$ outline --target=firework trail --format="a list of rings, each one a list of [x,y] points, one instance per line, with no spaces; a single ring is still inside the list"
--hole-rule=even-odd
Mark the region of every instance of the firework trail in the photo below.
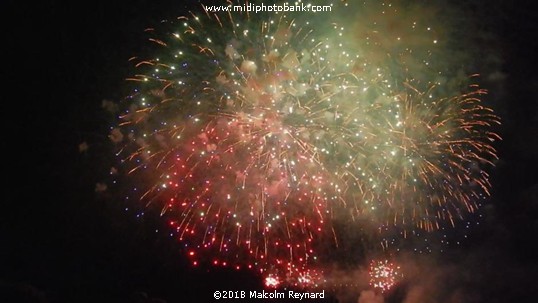
[[[195,264],[202,260],[218,265],[249,268],[277,273],[299,283],[314,280],[307,267],[317,259],[316,246],[339,243],[330,221],[366,218],[378,226],[396,225],[429,230],[438,228],[440,221],[450,221],[476,209],[476,200],[488,194],[488,175],[480,168],[496,157],[490,143],[499,138],[489,129],[499,121],[491,110],[479,103],[485,91],[473,86],[464,93],[447,94],[442,81],[421,82],[410,76],[409,50],[394,64],[385,64],[375,56],[380,42],[361,44],[350,38],[347,27],[336,23],[313,23],[296,14],[212,13],[204,10],[167,23],[171,31],[165,36],[152,29],[147,30],[160,56],[152,59],[132,58],[138,73],[129,79],[135,86],[127,99],[118,125],[111,130],[110,139],[117,144],[123,170],[134,186],[130,194],[150,207],[156,206],[175,231]],[[276,276],[265,282],[272,286],[280,283]]]

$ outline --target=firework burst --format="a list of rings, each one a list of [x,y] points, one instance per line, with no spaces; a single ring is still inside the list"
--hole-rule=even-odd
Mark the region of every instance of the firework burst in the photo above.
[[[463,213],[475,211],[477,201],[488,194],[488,177],[481,167],[491,165],[496,153],[490,144],[499,137],[489,129],[499,121],[491,110],[480,104],[479,97],[486,92],[475,86],[463,93],[446,94],[440,82],[427,83],[426,88],[418,81],[400,81],[392,67],[378,66],[381,61],[367,55],[370,46],[348,42],[346,27],[335,23],[320,31],[296,14],[250,15],[246,13],[215,14],[207,11],[168,22],[169,34],[160,38],[152,28],[147,30],[161,57],[148,59],[132,58],[139,72],[129,79],[135,85],[127,99],[118,125],[111,130],[110,139],[116,143],[123,170],[135,186],[129,195],[139,199],[148,207],[157,207],[186,248],[194,264],[205,261],[215,265],[275,272],[288,278],[267,282],[286,280],[308,285],[320,275],[306,274],[309,264],[317,259],[315,246],[338,242],[330,224],[332,220],[367,218],[379,227],[393,225],[430,230],[438,228],[440,221],[452,221]],[[396,66],[407,65],[405,59]]]
[[[383,293],[389,291],[398,281],[402,276],[399,271],[400,267],[386,260],[377,261],[373,259],[370,264],[370,269],[369,273],[370,277],[370,285]]]
[[[332,143],[327,134],[335,114],[331,99],[346,82],[344,77],[330,74],[336,70],[330,59],[332,45],[328,41],[314,38],[308,24],[299,25],[292,19],[280,15],[259,23],[242,14],[222,20],[216,16],[204,16],[204,23],[199,16],[181,17],[178,25],[182,30],[172,34],[171,41],[150,39],[169,51],[172,57],[140,61],[136,65],[147,72],[130,79],[141,84],[129,98],[133,103],[122,117],[123,123],[112,131],[111,138],[118,142],[127,141],[120,152],[131,165],[129,175],[146,179],[152,185],[140,196],[150,204],[157,203],[186,246],[218,257],[214,264],[236,262],[251,267],[281,266],[287,268],[306,263],[315,256],[311,242],[322,233],[332,204],[338,199],[338,184],[333,181],[333,173],[326,169],[322,160]],[[350,57],[345,52],[340,57]],[[353,60],[346,59],[349,66]]]
[[[479,97],[486,92],[473,86],[469,93],[448,97],[440,97],[434,86],[422,92],[405,82],[398,94],[381,95],[373,102],[350,109],[342,119],[350,122],[343,126],[346,145],[350,147],[342,151],[342,158],[350,159],[344,163],[343,178],[346,182],[347,200],[354,201],[358,215],[370,216],[377,222],[384,225],[412,226],[429,231],[438,229],[441,221],[450,221],[453,225],[456,218],[461,218],[463,213],[476,211],[478,202],[488,195],[490,186],[487,173],[480,168],[485,165],[494,165],[491,161],[497,157],[491,143],[500,138],[496,134],[485,130],[500,122],[491,110],[480,104]]]

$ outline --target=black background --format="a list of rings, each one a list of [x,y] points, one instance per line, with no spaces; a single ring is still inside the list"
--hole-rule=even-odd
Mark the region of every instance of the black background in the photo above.
[[[0,228],[0,285],[2,302],[146,302],[139,292],[171,302],[188,301],[212,301],[211,294],[216,289],[259,288],[259,281],[253,274],[212,269],[210,273],[187,266],[175,243],[164,236],[147,232],[160,223],[145,218],[143,223],[125,214],[120,207],[95,196],[94,189],[111,163],[106,137],[111,122],[100,106],[103,99],[117,100],[122,97],[119,88],[130,71],[127,59],[141,49],[143,29],[157,23],[160,19],[180,15],[195,2],[134,0],[127,3],[48,1],[33,4],[2,1],[2,75],[3,159],[3,186]],[[497,145],[500,160],[493,174],[493,194],[489,207],[489,218],[482,227],[475,229],[466,248],[470,254],[484,250],[497,250],[496,259],[485,263],[485,271],[496,272],[497,276],[479,285],[482,302],[534,302],[538,299],[532,281],[536,281],[538,253],[536,246],[538,222],[538,81],[536,59],[538,52],[538,14],[530,1],[495,1],[472,1],[474,7],[490,19],[491,29],[499,38],[499,51],[503,60],[502,73],[506,75],[502,96],[495,96],[499,101],[498,112],[504,122],[500,132],[504,140]],[[77,146],[86,141],[91,149],[86,153],[80,153]]]

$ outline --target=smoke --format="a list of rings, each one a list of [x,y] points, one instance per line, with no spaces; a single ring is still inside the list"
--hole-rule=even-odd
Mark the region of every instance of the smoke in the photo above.
[[[382,295],[377,294],[373,291],[369,290],[364,290],[366,291],[362,291],[358,299],[358,303],[384,303],[384,299]]]
[[[450,254],[437,255],[433,254],[419,256],[410,254],[398,259],[404,274],[403,279],[389,292],[385,294],[385,302],[418,303],[440,303],[523,302],[532,296],[533,282],[528,276],[529,271],[538,273],[538,266],[534,265],[529,268],[506,254],[497,251],[495,245],[479,248],[470,253],[461,251]],[[363,301],[367,302],[379,302],[377,301]]]
[[[393,287],[384,292],[371,286],[370,281],[369,269],[365,266],[343,268],[335,265],[331,268],[325,268],[326,282],[322,287],[336,298],[341,303],[468,303],[535,302],[534,298],[538,297],[535,290],[533,277],[538,273],[538,264],[530,265],[510,255],[504,241],[489,241],[481,245],[470,249],[456,248],[449,252],[424,254],[414,253],[401,253],[390,260],[399,266],[401,274]]]

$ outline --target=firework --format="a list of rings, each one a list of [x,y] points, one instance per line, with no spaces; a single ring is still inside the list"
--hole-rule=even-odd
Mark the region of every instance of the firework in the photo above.
[[[497,158],[491,143],[500,138],[496,134],[486,130],[500,122],[491,110],[480,104],[479,97],[486,92],[473,86],[469,93],[442,98],[434,86],[425,91],[420,91],[409,84],[404,84],[400,92],[392,95],[381,95],[374,103],[353,107],[343,119],[351,122],[345,125],[345,141],[349,148],[342,150],[342,158],[350,159],[344,163],[343,177],[347,186],[348,200],[353,201],[359,214],[370,216],[383,225],[413,226],[426,230],[438,229],[441,221],[448,221],[452,223],[464,213],[475,211],[480,201],[489,194],[488,174],[480,168],[485,165],[493,165],[492,160]]]
[[[278,278],[279,277],[272,276],[274,275],[270,275],[265,278],[265,286],[275,288],[279,286],[280,282]]]
[[[475,211],[478,201],[488,194],[489,181],[481,166],[494,164],[495,151],[490,144],[498,138],[490,129],[499,119],[478,98],[486,92],[476,87],[455,93],[439,80],[426,83],[399,80],[409,73],[409,50],[396,65],[378,66],[385,61],[371,55],[371,44],[350,41],[346,26],[334,23],[316,26],[295,14],[210,13],[206,11],[169,22],[170,32],[162,38],[147,29],[160,57],[148,59],[133,58],[138,73],[129,79],[135,86],[127,99],[118,126],[111,129],[110,138],[116,143],[123,170],[134,185],[128,196],[140,199],[146,206],[158,208],[188,252],[193,264],[205,261],[216,265],[269,271],[288,278],[273,281],[276,276],[266,276],[273,282],[287,280],[298,285],[315,283],[321,275],[308,272],[308,265],[317,259],[315,246],[338,243],[330,221],[367,218],[380,227],[393,225],[430,230],[437,228],[440,221],[452,221],[463,213]]]
[[[314,37],[308,23],[299,24],[284,15],[259,21],[240,14],[223,20],[217,16],[192,16],[179,18],[179,30],[171,35],[171,41],[151,39],[166,50],[171,57],[140,61],[136,64],[146,72],[131,79],[140,84],[129,98],[132,102],[122,118],[122,125],[111,132],[111,139],[123,144],[121,153],[130,167],[128,174],[133,178],[140,178],[142,184],[152,184],[140,197],[148,204],[158,204],[186,247],[219,257],[212,262],[217,265],[234,263],[263,270],[272,265],[291,269],[316,258],[311,242],[322,233],[333,202],[338,199],[338,185],[322,161],[332,142],[329,136],[329,125],[337,114],[331,100],[348,80],[339,75],[333,75],[337,59],[346,58],[346,65],[354,63],[345,52],[335,56],[329,40]]]
[[[383,293],[389,291],[398,281],[402,277],[399,271],[400,267],[386,260],[377,261],[373,259],[370,264],[370,272],[369,270],[370,277],[370,285]]]

